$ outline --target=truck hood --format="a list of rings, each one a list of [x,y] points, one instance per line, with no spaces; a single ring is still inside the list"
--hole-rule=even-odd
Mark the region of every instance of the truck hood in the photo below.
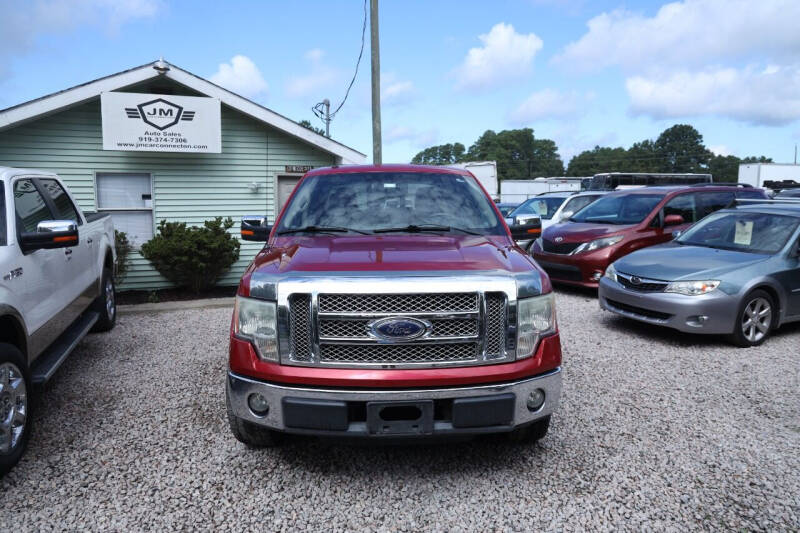
[[[669,281],[718,279],[728,273],[742,269],[767,260],[771,256],[694,246],[676,244],[671,242],[636,251],[616,261],[613,266],[620,272],[646,278]]]
[[[536,269],[531,258],[514,247],[509,239],[503,236],[462,236],[421,234],[414,235],[280,237],[256,256],[250,271],[276,274],[292,272],[363,271],[377,271],[502,270],[512,272],[524,272]]]
[[[587,223],[565,223],[552,225],[544,229],[542,233],[543,238],[552,241],[559,237],[564,239],[558,242],[572,243],[582,243],[591,241],[597,239],[622,233],[636,226],[637,225],[619,225]]]

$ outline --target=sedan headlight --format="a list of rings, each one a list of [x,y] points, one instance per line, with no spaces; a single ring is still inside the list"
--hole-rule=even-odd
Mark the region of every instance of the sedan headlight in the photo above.
[[[616,244],[623,239],[622,235],[615,236],[598,239],[580,245],[571,253],[574,254],[589,252]]]
[[[262,300],[237,296],[235,301],[234,318],[234,331],[239,337],[250,341],[255,347],[260,357],[265,360],[278,361],[276,317],[276,303]]]
[[[669,283],[665,289],[665,292],[682,294],[687,295],[700,295],[708,293],[716,289],[721,282],[717,280],[705,280],[703,281],[687,281],[673,282]]]
[[[617,273],[613,263],[609,264],[605,271],[604,276],[612,280],[612,281],[617,282]]]
[[[553,293],[545,295],[517,300],[517,359],[522,359],[533,355],[541,338],[556,331],[556,317]]]

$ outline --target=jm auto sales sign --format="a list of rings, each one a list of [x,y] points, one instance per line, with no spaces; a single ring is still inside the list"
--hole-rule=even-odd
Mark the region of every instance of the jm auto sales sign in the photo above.
[[[192,153],[221,153],[220,100],[211,98],[132,93],[107,92],[101,94],[103,149],[122,151],[183,152]]]

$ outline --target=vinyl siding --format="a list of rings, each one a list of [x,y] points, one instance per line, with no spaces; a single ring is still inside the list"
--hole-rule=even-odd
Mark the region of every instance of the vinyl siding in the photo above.
[[[231,232],[238,235],[238,220],[244,214],[267,214],[272,221],[275,210],[276,175],[283,174],[285,165],[327,166],[334,163],[333,156],[224,106],[221,114],[222,154],[182,154],[147,152],[103,151],[102,146],[100,104],[99,99],[0,133],[0,166],[36,168],[55,172],[65,181],[83,210],[96,211],[95,172],[143,172],[152,174],[154,227],[162,219],[197,225],[216,216],[232,217],[236,223]],[[137,252],[132,255],[130,269],[121,289],[151,289],[169,287],[169,283],[154,270],[148,261]],[[258,243],[242,243],[239,259],[220,280],[219,285],[235,285],[249,262],[261,247]],[[252,182],[261,184],[256,194],[249,189]]]

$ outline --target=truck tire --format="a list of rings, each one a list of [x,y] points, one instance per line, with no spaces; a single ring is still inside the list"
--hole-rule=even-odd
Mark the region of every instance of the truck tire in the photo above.
[[[22,457],[30,435],[32,420],[30,409],[31,404],[30,397],[30,375],[23,355],[16,346],[5,343],[0,343],[0,477],[4,476]]]
[[[776,304],[768,293],[760,289],[756,289],[745,296],[742,302],[730,340],[736,345],[742,347],[753,347],[762,344],[769,335],[774,326],[777,319],[777,311]]]
[[[92,310],[99,312],[99,318],[91,330],[93,332],[105,332],[111,330],[115,326],[117,312],[116,307],[115,289],[112,271],[104,267],[101,284],[101,293],[95,300],[92,305]]]
[[[549,415],[526,426],[512,430],[508,435],[511,442],[518,443],[534,443],[545,437],[548,431],[551,417]]]
[[[272,447],[279,444],[281,435],[276,432],[248,422],[236,416],[232,411],[228,395],[226,392],[226,407],[229,424],[231,431],[236,439],[250,448],[259,448]]]

